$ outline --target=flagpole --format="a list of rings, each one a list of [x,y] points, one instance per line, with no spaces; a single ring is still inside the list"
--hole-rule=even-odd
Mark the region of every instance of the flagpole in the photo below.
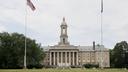
[[[103,41],[103,14],[101,12],[101,44],[100,48],[101,58],[100,56],[101,60],[101,64],[100,65],[101,65],[101,69],[103,69],[103,65],[102,64],[103,64],[102,53]]]
[[[101,43],[100,50],[100,54],[101,58],[100,56],[101,60],[100,58],[101,62],[100,64],[101,68],[102,69],[103,69],[103,65],[101,64],[103,64],[102,53],[103,41],[103,0],[101,0],[101,16],[100,14],[101,18]]]
[[[27,59],[26,55],[27,49],[26,51],[27,47],[27,5],[34,11],[36,9],[32,2],[30,1],[32,0],[25,0],[25,44],[24,57],[24,67],[26,70],[27,66]]]
[[[26,62],[27,57],[26,59],[26,54],[27,42],[27,38],[26,40],[27,34],[27,1],[25,1],[25,44],[24,57],[24,69],[28,68],[27,67]]]

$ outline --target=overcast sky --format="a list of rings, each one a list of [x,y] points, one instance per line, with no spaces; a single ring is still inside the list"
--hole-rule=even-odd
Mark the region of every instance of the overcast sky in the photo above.
[[[37,9],[33,12],[27,5],[27,36],[33,38],[31,39],[35,39],[37,42],[42,44],[42,46],[53,45],[57,44],[59,40],[60,32],[60,25],[62,21],[62,18],[65,17],[68,25],[68,32],[69,40],[70,44],[77,45],[87,46],[92,45],[92,41],[96,41],[96,43],[100,43],[100,20],[101,0],[32,0],[32,1]],[[128,42],[128,0],[104,0],[104,4],[103,21],[103,44],[108,48],[113,48],[116,43],[124,40]],[[1,0],[0,3],[0,32],[6,31],[10,33],[14,32],[23,33],[24,35],[25,27],[25,18],[26,10],[25,12],[26,4],[26,0]]]

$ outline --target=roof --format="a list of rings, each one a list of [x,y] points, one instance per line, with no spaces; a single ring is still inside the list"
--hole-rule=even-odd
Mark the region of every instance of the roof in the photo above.
[[[72,46],[68,45],[70,46],[43,46],[43,50],[45,51],[49,51],[49,49],[78,49],[80,51],[94,51],[93,48],[93,46],[76,46],[70,45]],[[95,51],[108,51],[109,49],[104,47],[103,45],[96,45],[95,47]]]
[[[94,51],[93,48],[93,46],[80,46],[78,47],[79,51]],[[95,47],[95,51],[108,51],[108,48],[106,48],[102,45],[98,46],[97,44]]]

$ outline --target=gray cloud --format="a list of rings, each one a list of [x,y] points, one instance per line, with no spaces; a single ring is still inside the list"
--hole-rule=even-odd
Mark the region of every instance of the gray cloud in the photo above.
[[[30,37],[35,38],[37,41],[42,43],[42,45],[52,45],[56,44],[59,40],[60,26],[61,20],[62,22],[62,17],[65,16],[66,17],[66,21],[69,27],[68,26],[69,42],[70,40],[71,44],[80,45],[92,45],[92,41],[96,41],[96,43],[100,43],[100,0],[32,0],[35,6],[36,6],[36,10],[34,13],[28,6],[27,9],[27,23],[28,29],[30,29],[32,30],[28,32],[34,32],[34,33],[34,35],[30,35]],[[104,6],[103,21],[104,41],[104,45],[109,48],[113,48],[114,44],[118,42],[124,40],[128,41],[127,27],[128,25],[128,4],[128,0],[104,0]],[[9,30],[5,28],[9,28],[10,27],[5,27],[4,22],[5,24],[8,20],[12,20],[10,24],[12,24],[12,26],[16,24],[20,25],[24,27],[25,19],[25,0],[19,0],[21,1],[15,0],[11,0],[13,1],[8,0],[4,0],[0,2],[0,23],[2,23],[0,26],[0,30]],[[24,33],[24,30],[22,30],[12,29],[12,31],[17,31],[21,33]],[[33,34],[33,33],[29,33],[29,34]]]

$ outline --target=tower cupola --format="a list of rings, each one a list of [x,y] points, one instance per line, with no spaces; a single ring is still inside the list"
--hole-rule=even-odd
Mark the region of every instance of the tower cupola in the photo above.
[[[61,27],[61,29],[60,40],[59,45],[69,45],[67,32],[67,27],[68,27],[64,17],[63,16],[63,20],[60,27]]]

